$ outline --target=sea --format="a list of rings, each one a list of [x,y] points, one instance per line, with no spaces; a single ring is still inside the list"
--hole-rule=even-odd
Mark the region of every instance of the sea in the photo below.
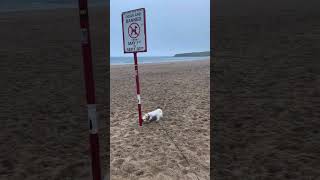
[[[163,56],[154,56],[150,57],[138,57],[138,62],[139,64],[160,63],[174,62],[185,61],[190,61],[205,60],[209,59],[209,56],[205,57],[181,57]],[[134,64],[134,58],[133,56],[131,57],[111,57],[110,60],[110,64],[113,65],[119,65],[130,64]]]
[[[26,10],[48,9],[67,8],[78,8],[78,0],[1,0],[0,11],[1,12],[19,11]],[[103,0],[88,0],[88,6],[94,6],[107,5],[107,1]]]

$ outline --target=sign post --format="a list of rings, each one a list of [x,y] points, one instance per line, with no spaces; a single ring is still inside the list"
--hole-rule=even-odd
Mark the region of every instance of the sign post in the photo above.
[[[89,28],[89,20],[88,13],[87,0],[79,0],[79,13],[80,19],[81,37],[82,51],[84,68],[84,72],[86,91],[87,102],[88,114],[88,118],[90,133],[90,144],[91,158],[92,172],[93,180],[101,180],[100,158],[99,153],[99,144],[98,129],[96,113],[95,94],[95,86],[93,76],[92,60],[91,49],[90,35]]]
[[[138,69],[138,62],[137,53],[140,52],[147,52],[147,48],[146,27],[146,15],[144,7],[139,9],[137,9],[125,12],[122,13],[122,23],[123,39],[123,43],[124,53],[133,53],[134,55],[134,60],[135,68],[136,76],[135,74],[136,80],[136,89],[138,104],[139,122],[139,126],[142,126],[142,119],[141,104],[140,87]]]

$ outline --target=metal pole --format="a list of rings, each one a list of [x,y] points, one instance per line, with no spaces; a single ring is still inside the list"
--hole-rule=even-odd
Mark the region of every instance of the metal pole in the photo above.
[[[98,127],[96,114],[95,93],[95,85],[93,75],[91,47],[89,25],[88,9],[87,0],[79,0],[79,12],[80,20],[81,36],[82,50],[84,70],[84,74],[86,90],[87,105],[88,111],[88,119],[90,131],[90,140],[89,138],[90,144],[91,158],[92,172],[93,180],[101,180],[100,158],[99,153],[99,146]]]
[[[138,101],[138,105],[139,119],[139,126],[142,126],[142,119],[141,104],[140,90],[139,77],[138,71],[138,67],[137,52],[134,52],[134,61],[135,65],[136,79],[137,96]]]

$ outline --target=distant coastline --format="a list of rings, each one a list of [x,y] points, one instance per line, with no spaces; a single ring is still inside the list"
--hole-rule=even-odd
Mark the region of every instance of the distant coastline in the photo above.
[[[174,57],[201,57],[210,56],[210,51],[205,51],[201,52],[198,52],[184,53],[175,54]]]

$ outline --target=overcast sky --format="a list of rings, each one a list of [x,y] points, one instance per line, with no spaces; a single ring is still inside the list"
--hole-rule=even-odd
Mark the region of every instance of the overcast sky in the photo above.
[[[110,27],[110,50],[111,56],[129,56],[123,53],[123,46],[121,16],[121,12],[139,8],[146,8],[146,13],[147,35],[148,52],[143,53],[139,53],[139,56],[169,56],[178,53],[198,51],[210,51],[210,0],[111,0],[110,3],[111,12]]]

